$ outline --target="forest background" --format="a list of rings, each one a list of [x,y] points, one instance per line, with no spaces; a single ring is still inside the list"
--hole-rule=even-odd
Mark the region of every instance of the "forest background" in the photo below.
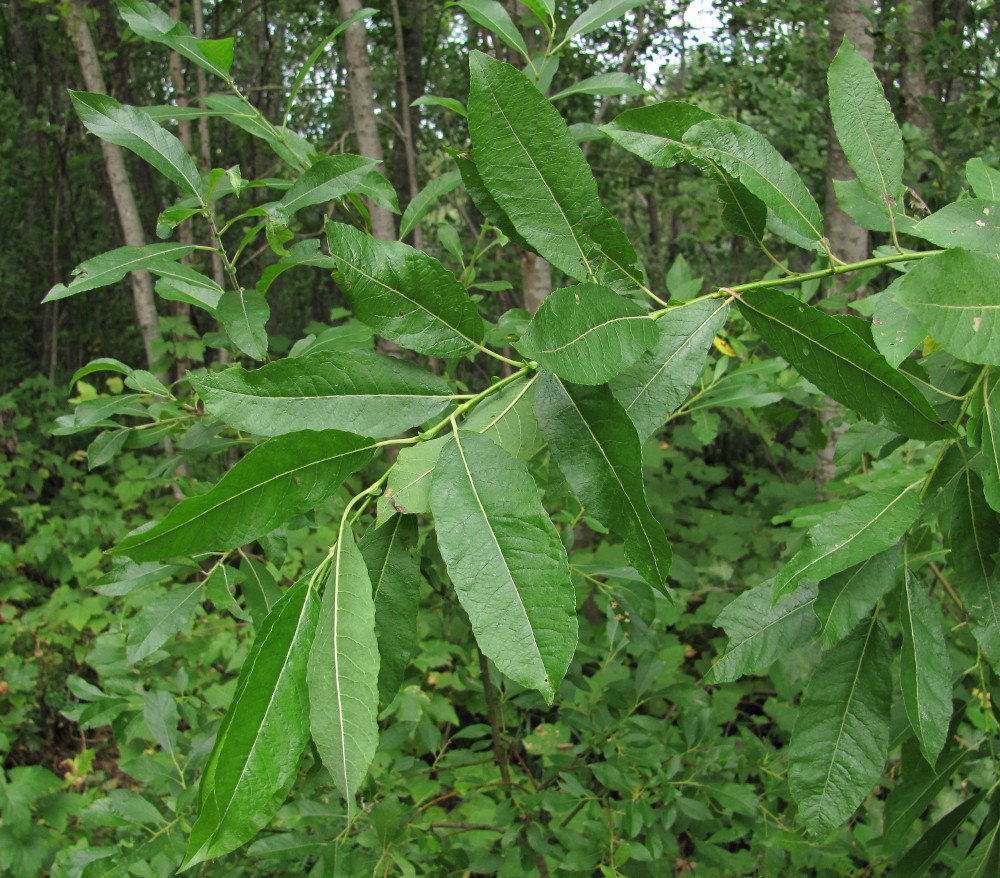
[[[885,776],[854,820],[818,837],[807,835],[789,803],[783,753],[818,652],[807,645],[757,677],[713,688],[704,679],[726,642],[714,622],[728,602],[778,569],[805,528],[850,491],[848,476],[871,457],[873,445],[837,446],[842,426],[820,394],[796,381],[781,361],[754,357],[759,338],[739,323],[720,336],[694,394],[643,448],[649,506],[675,544],[671,583],[683,596],[683,614],[629,577],[601,522],[567,510],[555,519],[574,553],[580,600],[580,644],[563,693],[551,708],[491,672],[457,609],[444,609],[447,586],[433,545],[422,556],[420,644],[399,694],[382,715],[383,735],[365,805],[349,825],[316,760],[268,829],[249,848],[200,874],[551,874],[695,875],[885,874],[923,833],[950,815],[954,824],[926,868],[961,870],[967,852],[991,841],[984,868],[995,861],[997,816],[988,804],[997,764],[966,747],[940,767],[885,805],[909,746],[896,734]],[[208,315],[137,272],[105,289],[39,304],[76,266],[104,250],[156,241],[158,228],[196,245],[201,230],[163,213],[176,199],[168,184],[132,156],[116,167],[74,113],[68,90],[103,91],[129,106],[199,108],[216,86],[182,55],[135,35],[111,2],[10,2],[0,8],[0,351],[0,635],[1,869],[15,875],[174,874],[194,819],[196,780],[253,638],[248,578],[276,588],[318,561],[315,532],[331,529],[344,505],[289,527],[282,546],[206,572],[199,608],[163,609],[179,589],[145,592],[110,575],[105,549],[237,460],[220,421],[192,430],[165,457],[159,429],[94,440],[101,417],[75,421],[70,406],[123,394],[123,376],[79,372],[91,359],[112,357],[171,385],[242,356]],[[829,123],[826,70],[844,35],[873,66],[902,132],[910,210],[919,218],[968,193],[967,159],[998,168],[1000,11],[990,2],[717,2],[709,8],[680,3],[618,3],[605,24],[567,41],[547,88],[594,170],[600,193],[635,243],[651,287],[684,302],[715,286],[766,276],[769,258],[722,225],[716,190],[692,167],[659,168],[619,148],[598,128],[628,109],[663,100],[686,101],[754,127],[772,142],[820,199],[829,238],[849,261],[864,260],[887,233],[863,230],[836,206],[832,181],[852,176]],[[469,147],[464,115],[471,49],[524,66],[472,4],[395,0],[367,15],[365,28],[327,37],[361,5],[291,2],[195,3],[163,7],[201,38],[236,38],[231,77],[254,105],[332,156],[346,151],[381,160],[389,184],[374,201],[339,207],[335,218],[365,224],[383,241],[401,237],[461,273],[499,342],[520,331],[558,281],[545,261],[514,245],[483,247],[481,209],[464,188],[453,155]],[[328,271],[277,276],[268,294],[267,351],[279,357],[315,344],[363,350],[374,344]],[[159,114],[205,171],[239,166],[232,183],[282,176],[282,164],[259,139],[211,114]],[[966,692],[966,721],[985,739],[995,734],[992,670],[979,664],[979,686]],[[812,288],[832,314],[885,285],[877,274]],[[247,242],[246,285],[279,260],[285,242],[270,236]],[[507,3],[530,52],[544,42],[544,29],[528,7]],[[471,365],[460,378],[475,394],[491,377]],[[558,7],[559,22],[576,21],[589,4],[569,2]],[[223,284],[223,263],[205,254],[198,267]],[[791,268],[809,271],[809,256],[788,248]],[[267,199],[250,187],[240,195],[250,207]],[[298,100],[285,106],[299,72]]]

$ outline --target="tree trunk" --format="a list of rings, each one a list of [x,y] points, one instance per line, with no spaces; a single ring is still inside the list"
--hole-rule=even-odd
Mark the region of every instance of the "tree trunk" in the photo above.
[[[140,216],[121,150],[118,146],[101,140],[100,144],[106,170],[126,245],[140,248],[146,243]],[[98,57],[80,0],[70,0],[67,27],[75,46],[84,83],[89,91],[103,94],[107,93]],[[135,271],[130,274],[134,310],[141,334],[148,364],[152,372],[156,355],[156,345],[160,338],[159,320],[155,304],[152,276],[147,271]]]
[[[902,70],[902,90],[904,118],[911,124],[921,129],[932,145],[934,142],[934,124],[927,105],[933,94],[927,81],[923,51],[926,39],[934,31],[934,17],[933,0],[911,0],[900,11],[903,17],[903,43],[905,58]]]
[[[349,92],[356,139],[359,153],[365,157],[381,162],[385,161],[378,132],[374,104],[372,79],[365,27],[362,21],[356,21],[345,30],[345,60],[348,73]],[[390,241],[396,238],[395,222],[391,213],[369,201],[368,205],[371,217],[372,233],[376,239]],[[339,0],[340,11],[345,19],[362,9],[360,0]],[[384,166],[380,166],[380,171],[384,174]]]
[[[406,0],[402,14],[398,0],[391,0],[395,39],[397,70],[397,104],[398,128],[393,156],[393,184],[400,196],[400,206],[403,211],[419,192],[419,182],[417,170],[417,149],[414,121],[415,111],[410,105],[415,95],[423,94],[423,84],[421,64],[423,37],[421,0]],[[418,227],[413,230],[413,245],[418,249],[423,249],[422,230]]]
[[[548,262],[536,254],[526,251],[522,251],[520,258],[521,263],[524,306],[532,315],[536,312],[544,300],[552,291],[551,267]]]
[[[855,177],[844,155],[831,122],[828,126],[828,145],[824,223],[832,251],[845,262],[861,261],[869,256],[869,233],[857,225],[841,210],[836,200],[833,179],[847,180]],[[869,18],[873,10],[873,0],[830,0],[829,50],[831,60],[839,49],[845,34],[859,53],[871,63],[874,59],[874,40],[868,30]],[[816,481],[820,488],[833,478],[836,472],[834,461],[835,447],[846,426],[842,421],[842,410],[835,401],[827,397],[825,406],[820,410],[820,417],[828,431],[827,445],[817,454]],[[842,284],[835,280],[831,289],[834,294],[842,290]]]

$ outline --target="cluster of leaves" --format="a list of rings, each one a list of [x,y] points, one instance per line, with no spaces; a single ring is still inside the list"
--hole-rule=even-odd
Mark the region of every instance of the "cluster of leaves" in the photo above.
[[[353,156],[320,157],[303,139],[264,120],[237,91],[207,107],[268,143],[299,176],[262,182],[282,197],[217,225],[214,214],[247,186],[236,167],[201,174],[178,142],[147,113],[92,94],[73,97],[89,130],[136,153],[179,186],[184,199],[161,215],[161,230],[198,215],[212,226],[233,287],[225,290],[178,258],[193,247],[165,244],[111,251],[84,264],[72,284],[52,288],[48,300],[86,292],[141,266],[158,275],[157,291],[212,313],[244,356],[267,358],[267,290],[280,272],[305,265],[334,273],[356,322],[415,355],[410,362],[338,343],[343,333],[306,339],[283,358],[249,371],[239,366],[190,377],[205,417],[148,374],[111,361],[92,366],[123,371],[135,393],[77,414],[75,427],[105,427],[90,451],[106,461],[136,434],[116,418],[139,417],[203,451],[251,445],[222,478],[116,544],[110,583],[124,595],[192,567],[202,572],[147,603],[122,644],[127,662],[155,653],[205,599],[253,624],[250,652],[226,657],[240,672],[218,731],[185,716],[203,770],[183,867],[234,852],[278,817],[310,813],[308,799],[281,811],[312,741],[319,760],[306,788],[328,775],[344,801],[315,809],[347,816],[361,851],[379,850],[386,871],[405,809],[390,795],[371,810],[371,839],[355,805],[373,763],[390,778],[408,765],[379,742],[380,719],[402,718],[382,739],[414,731],[435,772],[448,754],[422,715],[460,725],[443,703],[403,685],[411,667],[432,668],[416,623],[424,582],[459,601],[476,644],[445,659],[458,692],[481,650],[485,727],[467,737],[494,747],[496,766],[470,782],[490,784],[495,769],[508,797],[488,799],[488,818],[478,818],[474,796],[457,828],[495,827],[520,816],[494,869],[520,875],[557,846],[576,849],[575,871],[644,874],[642,864],[691,855],[681,837],[721,870],[754,868],[745,847],[713,855],[696,828],[717,809],[770,820],[789,796],[810,833],[823,839],[843,825],[879,782],[892,746],[903,744],[903,779],[886,801],[881,853],[905,848],[911,826],[960,768],[971,789],[896,862],[897,874],[920,874],[942,854],[968,819],[975,821],[963,874],[980,874],[998,856],[997,769],[989,743],[998,725],[989,699],[1000,638],[998,399],[996,388],[998,172],[973,159],[967,170],[972,195],[916,223],[904,210],[902,139],[872,70],[846,42],[830,69],[830,107],[836,130],[858,180],[839,186],[841,206],[862,225],[890,236],[870,260],[845,266],[824,237],[821,211],[793,167],[755,130],[687,103],[660,103],[625,112],[602,131],[660,169],[689,162],[718,185],[726,228],[768,251],[775,237],[813,254],[813,270],[795,275],[778,263],[772,277],[667,300],[651,287],[623,228],[599,199],[594,175],[559,113],[538,88],[553,51],[531,59],[499,4],[467,1],[465,8],[527,60],[531,74],[473,52],[467,118],[472,148],[455,157],[462,183],[499,241],[534,251],[569,278],[531,317],[486,324],[462,279],[425,252],[328,220],[325,252],[314,238],[286,247],[296,209],[339,199],[364,220],[363,196],[391,204],[369,162]],[[844,481],[835,501],[786,513],[804,533],[784,566],[725,606],[714,620],[729,638],[698,684],[676,675],[684,654],[662,625],[685,629],[687,616],[719,609],[719,600],[668,586],[673,550],[645,492],[641,447],[672,418],[690,414],[699,442],[721,434],[725,409],[736,407],[770,439],[790,423],[753,417],[754,407],[784,399],[814,405],[820,391],[860,416],[837,445],[841,462],[859,475]],[[792,725],[787,702],[753,707],[775,715],[780,732],[766,745],[736,719],[745,690],[728,686],[802,648],[815,664]],[[525,795],[512,781],[488,658],[515,706],[560,703],[564,711],[522,738],[542,759]],[[130,0],[122,8],[132,28],[220,76],[230,87],[231,42],[195,40],[148,3]],[[831,314],[807,302],[810,282],[888,267],[901,274],[862,305],[875,319]],[[774,784],[755,771],[756,801],[748,794],[749,771],[724,738],[691,776],[683,758],[720,725],[738,727],[741,744],[788,769]],[[278,586],[288,528],[335,514],[314,538],[329,548],[311,567],[285,566]],[[234,265],[262,231],[281,260],[250,290],[238,285]],[[145,722],[165,759],[174,757],[179,715],[163,698]],[[597,599],[611,609],[606,652],[579,633],[578,606]],[[750,346],[744,365],[725,355],[706,370],[706,352],[729,320]],[[458,382],[462,364],[491,360],[495,379],[480,391]],[[568,30],[599,27],[628,5],[601,0]],[[787,826],[763,821],[759,851],[793,845]],[[608,536],[591,555],[572,538],[581,523]],[[640,620],[647,626],[632,670],[620,658]],[[660,811],[643,794],[666,783],[681,789]],[[448,793],[413,793],[413,807],[430,815]],[[600,793],[574,776],[577,760],[589,762]],[[776,675],[777,694],[794,697],[803,682]],[[222,234],[235,227],[244,231],[231,256]],[[90,701],[116,700],[124,712],[128,699],[98,689]],[[672,721],[658,748],[648,732]],[[551,3],[533,10],[556,27]],[[725,845],[747,835],[736,819]],[[350,499],[330,501],[345,484]]]

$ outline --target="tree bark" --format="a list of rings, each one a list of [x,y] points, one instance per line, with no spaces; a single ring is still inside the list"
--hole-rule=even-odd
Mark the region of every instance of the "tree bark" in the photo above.
[[[121,150],[118,146],[101,140],[100,145],[126,246],[142,247],[146,243],[140,216]],[[88,91],[107,94],[98,56],[80,0],[70,0],[67,27],[75,46],[83,80]],[[130,274],[134,312],[140,329],[148,365],[153,372],[156,355],[156,346],[160,338],[159,319],[155,304],[153,280],[147,271],[135,271]]]
[[[910,0],[900,11],[903,17],[903,45],[905,56],[902,72],[902,90],[904,118],[911,124],[921,129],[932,145],[934,142],[934,123],[927,105],[932,96],[932,91],[927,81],[926,68],[923,52],[926,39],[934,30],[934,15],[933,0]]]
[[[405,21],[398,0],[391,0],[395,39],[397,67],[397,111],[399,126],[393,158],[393,180],[395,188],[400,195],[400,206],[403,211],[419,192],[419,182],[417,170],[417,152],[415,128],[413,123],[414,111],[410,105],[414,95],[423,93],[421,62],[422,41],[421,0],[409,0],[405,4]],[[418,227],[413,230],[413,245],[418,249],[423,249],[422,230]]]
[[[359,153],[367,158],[384,163],[384,155],[378,132],[374,104],[371,71],[365,26],[362,21],[356,21],[345,30],[345,61],[348,74],[349,92],[356,139]],[[390,241],[396,238],[395,222],[392,214],[368,200],[373,235],[376,239]],[[339,0],[340,11],[345,19],[362,9],[360,0]],[[384,175],[384,165],[380,165],[379,169]]]

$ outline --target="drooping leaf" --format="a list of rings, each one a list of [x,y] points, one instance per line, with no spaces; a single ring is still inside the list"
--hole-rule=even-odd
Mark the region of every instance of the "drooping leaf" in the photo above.
[[[507,45],[519,53],[525,58],[529,58],[529,52],[521,34],[504,7],[496,0],[458,0],[455,4],[466,12],[474,21],[495,34]]]
[[[309,709],[305,671],[319,616],[319,599],[305,579],[290,589],[273,609],[261,627],[240,674],[233,699],[221,725],[199,786],[199,815],[190,835],[183,869],[230,852],[253,838],[271,820],[283,802],[296,776],[300,759],[308,741]]]
[[[324,765],[330,773],[338,790],[345,799],[349,810],[366,775],[378,743],[378,686],[380,658],[375,631],[375,607],[368,570],[350,531],[342,522],[324,591],[315,640],[308,661],[308,689],[311,733]]]
[[[239,570],[245,575],[241,583],[241,590],[255,626],[259,628],[281,596],[281,591],[266,565],[255,557],[244,557]]]
[[[146,530],[127,537],[110,551],[115,555],[127,555],[138,561],[158,560],[203,551],[224,551],[244,544],[275,529],[293,516],[316,507],[333,493],[347,477],[370,460],[376,446],[372,440],[335,430],[321,432],[303,431],[274,438],[253,449],[240,461],[209,491],[181,502],[161,522]]]
[[[883,92],[882,85],[868,61],[857,51],[845,35],[841,46],[830,66],[828,74],[831,116],[838,138],[848,161],[862,185],[882,199],[884,213],[890,215],[901,195],[904,157],[902,135]]]
[[[940,617],[928,598],[919,581],[907,576],[902,590],[899,615],[903,634],[903,644],[900,663],[900,678],[903,701],[907,716],[919,743],[925,760],[933,767],[945,743],[952,714],[952,673]]]
[[[950,536],[953,581],[972,620],[972,632],[992,664],[1000,663],[1000,578],[994,556],[1000,543],[1000,519],[995,511],[986,503],[980,478],[971,468],[964,468],[956,485],[953,497]]]
[[[122,247],[104,253],[80,264],[73,271],[74,278],[68,286],[60,283],[53,286],[41,302],[49,302],[113,284],[123,279],[130,271],[148,269],[155,265],[175,262],[195,249],[193,245],[167,243],[147,245],[143,247]]]
[[[471,83],[469,102],[469,128],[474,148],[474,158],[481,181],[518,233],[549,262],[577,281],[593,279],[593,270],[587,258],[593,244],[587,231],[600,214],[602,207],[592,171],[557,110],[519,70],[475,51],[470,55]]]
[[[581,384],[603,384],[632,364],[656,342],[658,333],[654,322],[642,307],[618,295],[610,289],[594,284],[584,283],[554,291],[543,302],[517,345],[518,350],[566,380]]]
[[[922,260],[904,275],[895,297],[898,302],[914,313],[930,334],[946,351],[961,359],[977,363],[1000,365],[1000,258],[954,248]]]
[[[640,438],[644,440],[654,433],[686,398],[692,385],[703,370],[712,341],[726,321],[730,309],[727,303],[715,300],[705,300],[671,310],[657,320],[659,337],[653,347],[630,368],[612,379],[610,385],[615,397],[623,407],[635,426]]]
[[[541,504],[533,479],[523,466],[492,441],[475,433],[458,432],[444,445],[435,469],[430,498],[440,549],[456,592],[468,615],[480,649],[505,674],[520,685],[538,690],[550,704],[578,644],[575,599],[564,546]]]
[[[276,436],[300,430],[340,429],[376,438],[394,436],[444,411],[452,397],[447,382],[412,363],[390,357],[359,351],[343,353],[324,351],[279,361],[249,372],[237,367],[191,380],[207,410],[234,427],[264,436]]]
[[[462,181],[461,172],[453,171],[441,175],[431,180],[411,201],[404,212],[400,222],[399,238],[403,239],[407,237],[437,201],[458,187]]]
[[[454,98],[431,95],[424,95],[411,102],[411,106],[440,106],[451,110],[464,118],[468,115],[465,105],[460,101]]]
[[[788,784],[810,834],[825,836],[849,818],[881,776],[888,750],[892,684],[891,675],[887,673],[891,660],[891,642],[875,615],[870,620],[861,623],[853,634],[824,655],[810,681],[803,699],[788,750]]]
[[[992,201],[1000,201],[1000,171],[985,164],[982,158],[977,157],[968,160],[965,167],[967,180],[977,198]]]
[[[555,101],[574,94],[589,94],[606,96],[623,95],[628,95],[632,96],[645,94],[646,90],[631,76],[622,72],[600,74],[581,80],[551,96],[550,100]]]
[[[903,855],[886,875],[886,878],[922,878],[937,861],[974,810],[985,797],[986,790],[982,790],[964,801],[941,818]]]
[[[782,223],[782,228],[774,230],[793,243],[807,248],[819,244],[823,238],[822,215],[815,201],[796,172],[765,138],[753,129],[735,121],[723,119],[709,119],[693,126],[684,133],[683,140],[698,156],[716,164],[741,182],[749,191],[763,202]]]
[[[322,157],[307,139],[289,129],[275,129],[263,116],[260,111],[250,107],[238,96],[226,94],[208,94],[202,100],[206,107],[222,116],[229,122],[268,144],[275,154],[291,167],[304,172]]]
[[[535,252],[535,248],[524,239],[484,184],[477,166],[471,158],[456,154],[454,158],[462,177],[464,187],[472,200],[485,219],[511,241],[530,252]]]
[[[176,587],[149,602],[130,622],[126,644],[126,659],[131,664],[141,661],[158,650],[164,643],[186,626],[193,616],[203,595],[203,587],[200,582]]]
[[[896,583],[899,550],[897,546],[873,556],[828,578],[821,582],[814,608],[820,620],[823,641],[826,647],[832,647],[846,637],[862,619],[868,616],[879,599],[885,595]]]
[[[602,130],[621,146],[646,160],[655,167],[670,168],[679,162],[690,158],[691,149],[683,140],[685,133],[696,124],[717,117],[713,114],[694,105],[682,102],[661,102],[649,106],[626,110],[613,121],[603,126]]]
[[[96,93],[69,91],[75,110],[87,129],[96,136],[133,152],[182,189],[185,193],[201,201],[203,188],[201,179],[193,160],[176,137],[161,127],[139,108],[124,106],[109,96]]]
[[[262,360],[267,357],[268,339],[265,325],[270,317],[270,309],[265,298],[256,289],[242,289],[235,290],[227,290],[220,299],[216,311],[218,319],[234,344],[246,355],[256,360]]]
[[[919,486],[918,482],[901,488],[891,484],[861,495],[843,503],[809,531],[807,542],[786,564],[774,579],[774,597],[793,591],[803,581],[820,582],[893,547],[916,520],[920,512]]]
[[[207,311],[215,316],[221,299],[224,293],[223,288],[214,281],[186,264],[157,262],[149,267],[149,271],[157,276],[156,291],[161,298],[171,301],[182,301]]]
[[[874,423],[885,422],[898,432],[911,438],[934,440],[950,436],[950,430],[940,423],[929,403],[905,376],[893,368],[867,343],[834,317],[803,303],[792,296],[775,290],[759,289],[744,293],[736,299],[741,312],[775,352],[789,362],[806,378],[832,397]]]
[[[587,512],[624,539],[626,558],[652,587],[666,592],[666,578],[673,555],[663,529],[649,510],[643,486],[639,437],[626,413],[607,387],[589,387],[567,384],[554,375],[545,372],[540,379],[536,397],[536,410],[541,430],[552,451],[555,462]]]
[[[335,274],[356,316],[383,336],[420,353],[442,357],[454,357],[468,354],[478,346],[484,336],[483,324],[475,305],[457,279],[437,260],[402,243],[377,241],[363,233],[343,224],[327,223],[327,234],[331,255],[336,262]]]
[[[715,660],[705,678],[705,683],[714,684],[734,681],[746,674],[761,673],[779,658],[808,642],[819,626],[813,607],[817,592],[815,587],[803,588],[773,603],[770,581],[742,593],[724,609],[713,624],[724,629],[729,639],[725,652]]]
[[[1000,249],[1000,200],[987,200],[975,198],[951,203],[917,223],[912,230],[912,234],[945,248],[963,248],[969,251],[996,257]]]
[[[646,0],[599,0],[593,3],[569,25],[564,40],[570,40],[575,36],[587,34],[617,20],[627,11],[643,4]]]
[[[375,627],[380,655],[378,685],[380,706],[386,707],[399,690],[407,666],[418,645],[416,623],[419,606],[420,569],[415,550],[417,543],[416,516],[397,515],[383,527],[371,526],[362,537],[358,547],[367,566],[373,589],[375,610]]]
[[[303,173],[283,197],[279,204],[289,217],[298,211],[312,205],[328,203],[355,190],[377,163],[362,156],[347,154],[323,157]]]

